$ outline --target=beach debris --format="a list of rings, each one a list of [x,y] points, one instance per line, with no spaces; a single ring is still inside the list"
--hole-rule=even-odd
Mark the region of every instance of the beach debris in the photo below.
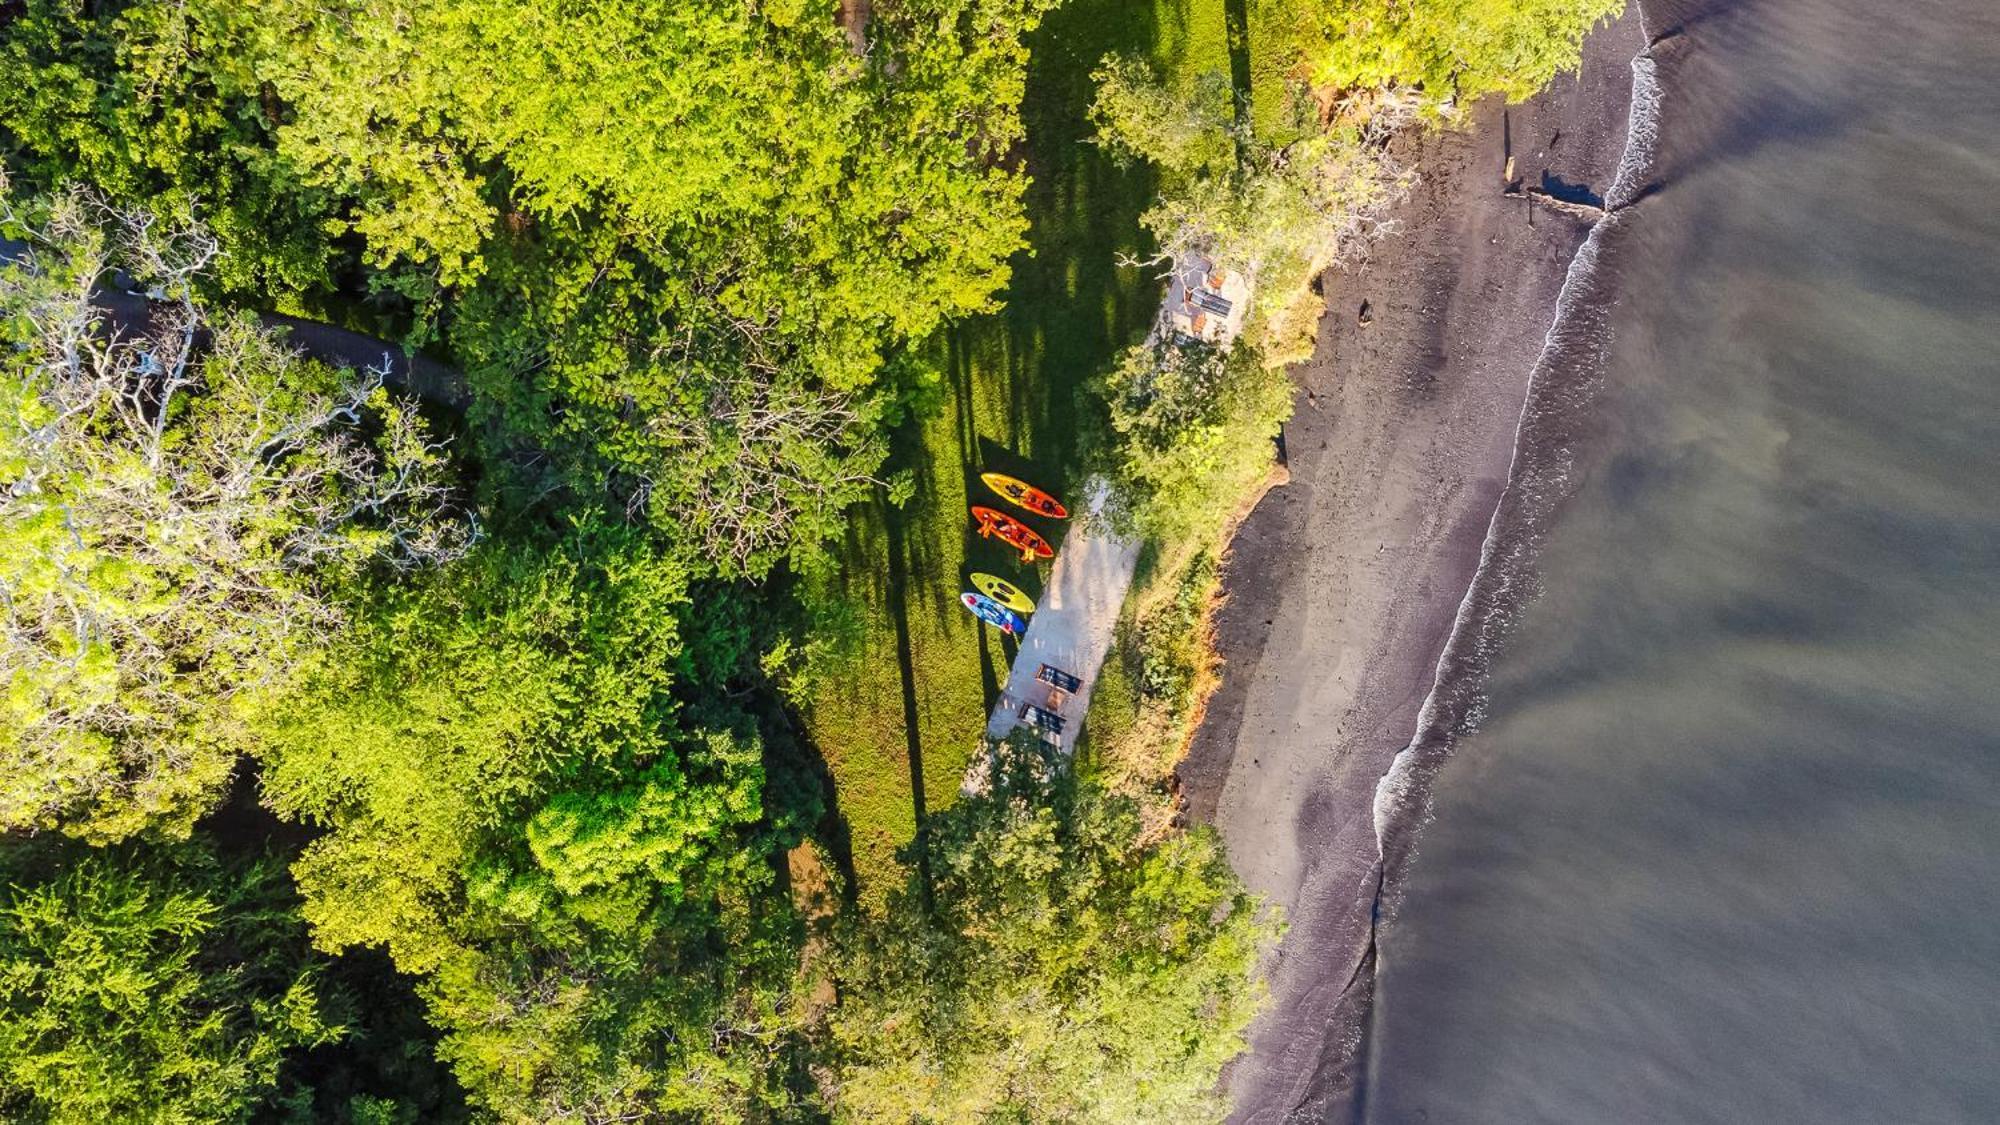
[[[1562,199],[1540,188],[1529,187],[1516,190],[1510,189],[1504,193],[1507,198],[1525,199],[1532,204],[1539,204],[1551,210],[1592,223],[1602,219],[1606,213],[1604,209],[1591,204]]]

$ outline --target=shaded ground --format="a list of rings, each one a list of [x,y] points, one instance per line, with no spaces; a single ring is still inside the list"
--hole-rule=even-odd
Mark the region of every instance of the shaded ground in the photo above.
[[[1224,571],[1226,602],[1216,621],[1224,677],[1179,774],[1191,815],[1221,828],[1236,868],[1253,889],[1287,908],[1291,926],[1273,967],[1271,1005],[1253,1028],[1251,1049],[1229,1073],[1237,1122],[1344,1120],[1351,1112],[1355,1036],[1373,979],[1367,957],[1378,860],[1371,815],[1375,785],[1409,738],[1506,477],[1528,376],[1542,345],[1564,274],[1588,227],[1574,219],[1503,196],[1502,173],[1511,154],[1515,177],[1604,188],[1623,149],[1630,59],[1642,45],[1636,21],[1626,20],[1592,37],[1581,75],[1559,78],[1545,94],[1522,106],[1482,105],[1468,132],[1417,139],[1410,153],[1426,176],[1399,215],[1404,230],[1379,245],[1371,261],[1324,278],[1329,309],[1314,360],[1301,370],[1298,410],[1286,433],[1292,483],[1271,493],[1241,528]]]

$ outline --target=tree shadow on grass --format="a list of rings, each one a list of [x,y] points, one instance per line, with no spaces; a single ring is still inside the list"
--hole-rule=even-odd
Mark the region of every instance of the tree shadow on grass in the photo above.
[[[983,571],[1039,588],[1005,545],[979,538],[964,501],[1007,507],[977,480],[986,461],[1069,499],[1087,430],[1085,382],[1144,332],[1158,301],[1158,281],[1118,260],[1152,249],[1137,220],[1152,199],[1153,179],[1142,167],[1118,164],[1089,140],[1093,70],[1108,52],[1151,52],[1158,32],[1159,10],[1150,0],[1071,0],[1033,33],[1023,113],[1030,249],[1015,256],[1003,310],[957,324],[927,347],[943,368],[950,415],[909,418],[893,432],[890,471],[911,471],[917,491],[900,510],[879,501],[857,519],[842,552],[848,592],[891,619],[871,624],[884,641],[893,629],[918,866],[928,887],[928,862],[924,847],[926,749],[944,765],[962,748],[925,744],[924,709],[931,708],[932,741],[975,737],[976,731],[937,733],[941,721],[956,725],[977,674],[988,709],[997,698],[1012,647],[991,637],[958,606],[953,580]],[[858,737],[881,743],[890,719],[886,695],[854,727]],[[894,753],[894,745],[870,745],[875,761]],[[956,495],[947,476],[956,467],[964,489]],[[1036,526],[1056,542],[1062,528]],[[933,630],[911,614],[932,613]],[[830,694],[820,706],[839,706],[844,700]]]
[[[1250,36],[1247,0],[1224,0],[1225,25],[1232,91],[1234,95],[1236,123],[1240,130],[1246,130],[1252,119],[1253,79],[1250,55]]]
[[[988,715],[999,697],[1004,676],[1006,655],[1004,651],[996,654],[988,630],[981,627],[978,645],[983,697]]]
[[[933,884],[926,840],[926,804],[922,740],[920,730],[915,670],[908,618],[908,596],[909,566],[906,555],[907,538],[898,512],[889,511],[886,522],[889,535],[887,605],[895,629],[898,669],[901,681],[904,726],[915,831],[912,847],[915,854],[926,910],[930,909]]]

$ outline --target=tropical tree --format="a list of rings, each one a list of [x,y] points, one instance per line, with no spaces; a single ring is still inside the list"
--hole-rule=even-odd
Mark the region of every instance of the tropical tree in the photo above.
[[[1220,1067],[1243,1048],[1243,1031],[1261,997],[1254,964],[1276,928],[1235,880],[1212,830],[1144,834],[1136,805],[1078,777],[1039,742],[1019,737],[997,749],[984,790],[930,819],[925,829],[933,893],[913,881],[878,921],[850,919],[825,962],[841,994],[828,1025],[829,1101],[837,1120],[858,1122],[1183,1121],[1221,1118],[1226,1109],[1215,1089]]]
[[[273,158],[274,128],[283,120],[283,107],[241,72],[239,54],[196,5],[145,0],[81,4],[65,0],[20,0],[0,23],[0,152],[17,174],[43,192],[71,182],[91,185],[121,207],[144,207],[160,215],[199,215],[224,251],[208,262],[209,280],[236,299],[277,296],[327,288],[343,254],[324,229],[338,201],[302,183]]]
[[[269,1119],[287,1054],[338,1040],[344,1032],[325,1010],[317,966],[292,919],[282,864],[266,861],[227,865],[185,846],[168,856],[117,849],[88,853],[14,844],[7,859],[8,886],[0,890],[0,1111],[11,1121],[68,1125],[122,1120],[184,1125]]]
[[[1314,85],[1345,93],[1400,88],[1414,89],[1431,112],[1449,114],[1490,93],[1502,93],[1511,101],[1520,101],[1541,89],[1559,72],[1576,66],[1583,37],[1595,24],[1624,10],[1623,0],[1365,0],[1328,0],[1293,9],[1301,37],[1300,44]]]
[[[243,743],[242,706],[341,620],[328,586],[380,564],[409,568],[456,556],[468,538],[468,522],[455,517],[440,450],[415,412],[383,391],[380,372],[339,371],[305,359],[248,317],[212,314],[192,289],[217,247],[202,228],[171,228],[146,213],[114,210],[90,192],[71,190],[19,206],[0,198],[0,223],[26,245],[0,275],[0,513],[0,813],[0,830],[56,827],[102,842],[151,828],[180,835],[218,799]],[[125,321],[111,317],[100,302],[117,269],[155,296]]]
[[[1227,351],[1202,343],[1156,340],[1133,346],[1091,384],[1106,406],[1108,424],[1093,458],[1111,485],[1102,514],[1116,529],[1170,543],[1210,533],[1271,468],[1274,434],[1293,409],[1290,379],[1253,346],[1242,343]]]
[[[1290,120],[1281,128],[1260,132],[1236,111],[1235,95],[1225,74],[1208,72],[1185,88],[1170,87],[1143,59],[1113,56],[1097,70],[1098,94],[1091,110],[1099,142],[1123,158],[1146,160],[1160,175],[1159,199],[1141,218],[1154,235],[1163,260],[1179,263],[1197,254],[1219,269],[1239,272],[1249,281],[1255,297],[1244,331],[1277,364],[1309,355],[1318,306],[1306,290],[1311,277],[1375,237],[1387,207],[1401,196],[1412,177],[1387,155],[1383,141],[1410,117],[1390,103],[1366,115],[1341,116],[1322,124],[1308,90],[1290,89]]]
[[[704,621],[689,604],[686,566],[654,551],[645,532],[607,520],[584,519],[554,541],[484,545],[462,563],[382,592],[357,614],[357,625],[266,713],[261,725],[264,797],[278,812],[325,828],[294,867],[315,943],[325,950],[382,946],[403,971],[418,976],[446,1058],[477,1103],[504,1121],[609,1120],[674,1113],[724,1120],[789,1100],[787,991],[796,956],[798,923],[774,888],[773,855],[797,842],[817,808],[770,784],[759,724],[707,687],[677,695],[684,618]],[[750,658],[744,639],[726,619],[698,643],[714,673]]]

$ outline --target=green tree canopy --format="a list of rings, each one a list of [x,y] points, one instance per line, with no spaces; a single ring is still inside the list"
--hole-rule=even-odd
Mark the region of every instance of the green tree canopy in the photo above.
[[[1242,1034],[1261,996],[1254,963],[1275,929],[1235,880],[1210,829],[1145,836],[1136,805],[1078,777],[1039,742],[1019,737],[999,750],[983,793],[964,798],[928,822],[926,837],[935,884],[931,910],[919,885],[891,898],[886,918],[846,927],[828,961],[841,995],[830,1021],[831,1103],[837,1120],[857,1122],[1182,1121],[1221,1117],[1226,1109],[1214,1090],[1221,1066],[1243,1047]]]
[[[0,894],[0,1110],[10,1122],[88,1125],[110,1121],[187,1125],[268,1119],[286,1053],[331,1042],[343,1033],[323,1009],[317,971],[293,919],[282,864],[267,861],[228,867],[183,846],[173,861],[121,849],[86,854],[14,845],[6,868],[12,882]]]
[[[1130,347],[1111,368],[1092,382],[1107,407],[1108,428],[1094,458],[1112,486],[1103,515],[1117,528],[1168,543],[1210,533],[1271,468],[1273,435],[1291,412],[1293,387],[1288,377],[1252,346],[1240,343],[1226,353],[1204,343],[1150,342]]]
[[[878,430],[902,391],[886,362],[950,318],[988,309],[1026,230],[1016,157],[1026,56],[1020,39],[1054,0],[901,0],[872,6],[866,53],[854,53],[827,5],[532,0],[271,0],[111,0],[84,13],[60,0],[28,0],[24,19],[0,30],[0,131],[43,177],[86,175],[126,202],[151,198],[216,214],[229,260],[273,296],[321,287],[362,264],[374,297],[426,323],[404,326],[424,336],[438,326],[474,385],[502,469],[529,468],[528,495],[560,483],[595,503],[607,495],[702,548],[703,564],[726,573],[762,573],[785,554],[820,543],[869,486],[885,452]],[[282,220],[259,229],[237,220],[261,208]]]
[[[146,213],[118,212],[81,190],[14,206],[0,177],[0,228],[28,247],[0,276],[0,528],[0,679],[0,830],[57,827],[100,841],[153,828],[180,835],[216,801],[243,745],[241,705],[341,619],[326,585],[382,562],[412,566],[454,556],[464,545],[468,524],[455,518],[439,452],[416,413],[385,394],[379,373],[336,370],[302,358],[249,318],[212,315],[190,288],[216,249],[203,229],[160,230]],[[94,301],[117,267],[158,295],[134,323],[113,323]]]
[[[816,808],[770,795],[758,725],[710,693],[674,693],[688,599],[687,567],[655,552],[642,530],[587,519],[549,545],[484,546],[459,565],[383,593],[265,721],[265,798],[281,813],[326,827],[295,867],[316,943],[327,950],[382,945],[404,971],[420,975],[442,1046],[473,1100],[505,1121],[614,1120],[618,1114],[679,1112],[723,1118],[787,1097],[781,1047],[790,1040],[782,1005],[797,946],[796,920],[773,888],[772,855],[797,841]]]
[[[212,262],[213,280],[233,296],[282,294],[325,288],[340,254],[323,227],[336,201],[290,174],[275,155],[274,127],[283,117],[281,106],[250,81],[232,41],[205,18],[197,5],[125,0],[86,4],[65,0],[20,0],[0,23],[0,157],[42,191],[70,182],[90,184],[118,204],[185,219],[197,213],[227,251]]]
[[[1415,87],[1432,106],[1469,103],[1489,93],[1501,93],[1517,102],[1537,92],[1558,73],[1576,65],[1583,36],[1596,24],[1624,9],[1624,0],[1327,0],[1297,8],[1305,58],[1314,84],[1344,91]]]
[[[1388,156],[1384,141],[1404,117],[1381,113],[1362,119],[1319,120],[1317,108],[1303,88],[1289,89],[1288,117],[1266,136],[1236,112],[1236,97],[1225,74],[1206,71],[1185,88],[1171,86],[1141,59],[1113,55],[1096,72],[1098,91],[1091,110],[1098,142],[1123,158],[1145,160],[1159,173],[1158,201],[1142,217],[1166,259],[1179,262],[1198,254],[1220,268],[1241,273],[1252,286],[1253,298],[1243,331],[1277,365],[1309,356],[1320,304],[1305,295],[1311,277],[1375,235],[1383,209],[1402,195],[1409,175]]]

